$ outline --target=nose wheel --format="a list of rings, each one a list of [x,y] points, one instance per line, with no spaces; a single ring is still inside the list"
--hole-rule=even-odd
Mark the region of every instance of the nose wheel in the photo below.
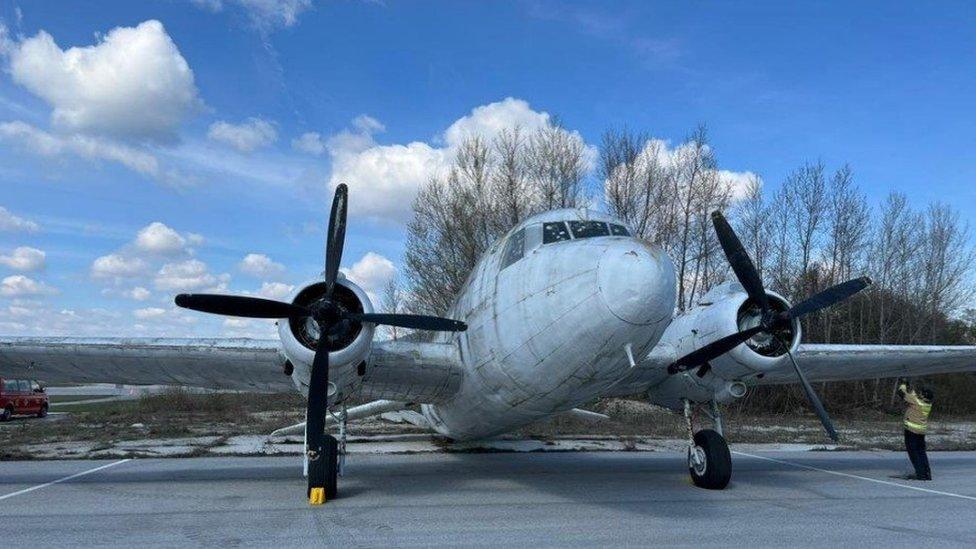
[[[685,401],[685,416],[689,433],[688,464],[689,474],[694,485],[703,488],[717,490],[725,489],[731,479],[731,454],[727,443],[722,435],[718,431],[711,429],[704,429],[694,433],[691,404]],[[715,417],[717,427],[721,423],[716,413]]]

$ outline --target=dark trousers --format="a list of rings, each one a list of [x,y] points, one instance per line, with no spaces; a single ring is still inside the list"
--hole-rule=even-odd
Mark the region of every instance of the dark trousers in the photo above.
[[[924,480],[931,480],[931,473],[926,451],[925,435],[917,434],[905,429],[904,436],[906,449],[912,464],[915,468],[916,478]]]

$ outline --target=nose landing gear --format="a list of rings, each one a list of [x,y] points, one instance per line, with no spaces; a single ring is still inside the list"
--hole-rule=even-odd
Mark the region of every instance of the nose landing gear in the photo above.
[[[687,399],[684,403],[684,414],[688,430],[689,441],[688,456],[688,466],[691,479],[695,486],[710,489],[721,490],[727,486],[731,477],[731,455],[727,444],[722,434],[722,425],[717,405],[713,401],[710,415],[717,429],[705,429],[694,432],[692,404]]]

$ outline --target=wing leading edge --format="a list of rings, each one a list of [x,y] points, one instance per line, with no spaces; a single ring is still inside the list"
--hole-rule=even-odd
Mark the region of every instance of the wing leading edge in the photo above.
[[[278,340],[224,339],[95,338],[43,337],[0,337],[0,377],[30,377],[48,384],[79,383],[154,384],[268,392],[295,390],[292,381],[281,371],[285,360],[280,354]]]
[[[804,344],[799,347],[796,357],[810,382],[836,381],[939,374],[976,371],[976,346],[925,346]],[[792,367],[784,362],[781,366],[769,372],[760,380],[760,384],[781,384],[798,382]]]

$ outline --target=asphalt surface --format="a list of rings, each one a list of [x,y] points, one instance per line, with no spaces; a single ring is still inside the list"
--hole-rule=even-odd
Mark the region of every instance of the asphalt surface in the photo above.
[[[972,546],[976,541],[976,452],[931,453],[935,481],[919,483],[889,479],[888,475],[905,471],[909,464],[902,454],[887,452],[766,452],[751,455],[735,454],[733,481],[725,491],[707,491],[690,486],[682,456],[660,453],[572,453],[391,455],[353,456],[340,486],[340,498],[318,508],[306,505],[300,464],[295,457],[0,462],[0,543],[3,547],[247,545],[286,547],[303,545],[368,546],[442,545],[543,546],[646,545],[777,546]]]

